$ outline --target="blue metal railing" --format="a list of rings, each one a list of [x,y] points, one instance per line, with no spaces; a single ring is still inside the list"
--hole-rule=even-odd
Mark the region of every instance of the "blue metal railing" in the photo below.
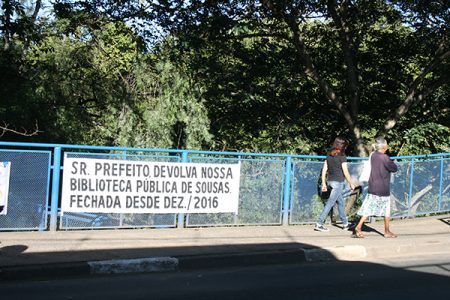
[[[16,186],[12,190],[23,206],[29,205],[20,199],[38,198],[39,206],[46,209],[35,209],[40,221],[45,220],[44,225],[39,225],[38,230],[47,229],[47,207],[50,202],[49,230],[54,231],[58,229],[58,220],[60,229],[87,228],[159,227],[211,226],[222,225],[247,225],[251,224],[268,225],[284,225],[310,223],[314,222],[323,205],[316,192],[319,169],[325,156],[214,151],[194,150],[156,149],[123,147],[11,142],[0,142],[0,161],[8,159],[16,153],[42,153],[45,148],[51,154],[53,159],[46,162],[49,171],[45,180],[35,183],[40,186],[45,185],[46,194],[34,195],[29,191],[26,197],[22,195],[26,187]],[[60,177],[63,166],[62,153],[73,155],[117,155],[119,159],[132,159],[143,157],[152,159],[179,156],[178,161],[189,162],[194,156],[196,161],[200,159],[217,160],[230,159],[245,162],[246,170],[244,174],[247,184],[241,194],[240,210],[238,215],[198,216],[194,222],[193,216],[178,214],[173,221],[170,215],[164,219],[149,215],[144,217],[133,216],[97,215],[91,214],[72,216],[74,222],[96,219],[88,225],[80,223],[69,223],[62,226],[62,220],[58,213],[60,196]],[[426,213],[438,213],[450,211],[450,153],[393,157],[401,166],[401,172],[395,176],[392,194],[394,205],[393,217],[413,216]],[[348,157],[351,167],[352,176],[356,178],[360,170],[361,162],[368,158]],[[27,230],[35,228],[22,224],[2,226],[2,217],[0,221],[0,230]],[[298,168],[302,172],[294,172],[294,168]],[[255,173],[266,173],[265,177]],[[433,165],[437,160],[439,167]],[[14,215],[21,214],[18,210]],[[420,166],[415,165],[419,160]],[[15,220],[8,220],[12,224]]]
[[[52,192],[51,199],[50,222],[50,231],[56,231],[57,227],[57,214],[59,198],[60,175],[61,165],[61,147],[57,146],[58,147],[54,147],[53,158],[53,163],[52,167],[53,171]]]

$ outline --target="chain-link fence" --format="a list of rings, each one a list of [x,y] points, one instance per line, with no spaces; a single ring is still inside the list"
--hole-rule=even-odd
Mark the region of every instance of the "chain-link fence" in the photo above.
[[[89,229],[112,228],[133,228],[156,227],[175,227],[176,223],[176,214],[150,214],[146,213],[138,214],[100,213],[82,213],[66,212],[60,218],[60,229]],[[131,154],[124,151],[120,153],[82,153],[66,152],[67,158],[86,158],[97,159],[120,160],[144,161],[153,162],[180,162],[179,156],[168,156],[164,154],[157,155],[149,153],[145,154]]]
[[[6,150],[0,150],[0,162],[10,162],[10,168],[9,189],[6,215],[0,215],[0,230],[9,230],[13,231],[20,230],[45,230],[47,227],[47,214],[50,177],[50,166],[51,152],[47,151]]]
[[[236,163],[241,162],[239,209],[237,214],[230,213],[212,214],[188,214],[186,222],[187,226],[250,225],[268,225],[281,224],[283,185],[285,166],[284,160],[277,160],[269,157],[263,158],[244,158],[240,157],[230,158],[211,158],[193,157],[190,162],[205,163]]]
[[[391,217],[395,218],[416,216],[450,211],[450,167],[448,154],[437,155],[430,156],[392,157],[398,166],[398,172],[391,174]],[[290,215],[290,224],[304,224],[316,222],[326,202],[326,196],[320,192],[322,161],[296,161],[293,165],[293,185]],[[347,184],[344,193],[350,218],[357,219],[356,212],[367,193],[367,186],[362,185],[353,193]],[[356,183],[362,170],[362,161],[357,158],[349,158],[349,172]]]
[[[327,198],[320,191],[320,180],[324,157],[317,156],[199,151],[156,149],[146,149],[68,145],[34,144],[0,142],[0,162],[11,162],[11,170],[8,200],[8,215],[0,215],[0,230],[48,230],[48,218],[52,229],[52,220],[61,230],[78,229],[166,227],[226,226],[235,225],[270,225],[303,224],[316,222]],[[82,158],[160,162],[213,163],[241,164],[238,213],[180,214],[154,214],[142,213],[130,214],[108,213],[59,213],[60,176],[64,167],[64,160],[56,159],[63,154],[71,158]],[[392,217],[405,217],[450,211],[450,153],[425,156],[395,157],[399,169],[391,178]],[[350,217],[356,217],[355,213],[362,201],[367,188],[360,188],[353,192],[347,186],[345,190]],[[349,170],[355,181],[362,169],[362,159],[349,157]]]

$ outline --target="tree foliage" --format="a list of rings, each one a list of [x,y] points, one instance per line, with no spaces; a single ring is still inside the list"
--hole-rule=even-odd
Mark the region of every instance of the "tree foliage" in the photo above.
[[[10,84],[3,86],[2,96],[6,101],[2,103],[1,118],[5,123],[27,128],[32,120],[37,120],[42,134],[30,140],[58,142],[148,147],[179,148],[201,148],[211,144],[211,135],[209,131],[209,123],[198,86],[187,77],[182,69],[176,69],[164,54],[157,55],[144,51],[142,39],[124,21],[72,9],[58,2],[55,6],[56,21],[48,23],[36,40],[25,49],[19,36],[9,42],[14,45],[2,53],[4,76],[10,78]],[[23,138],[6,131],[5,138]]]
[[[392,141],[393,151],[402,155],[449,151],[449,21],[448,1],[314,0],[273,1],[269,0],[162,1],[59,0],[44,8],[41,1],[6,1],[2,3],[0,68],[1,84],[0,121],[17,132],[31,130],[38,124],[39,135],[28,137],[4,130],[2,139],[150,147],[194,148],[266,152],[324,153],[335,135],[344,135],[350,139],[354,155],[364,155],[375,135],[385,135]]]
[[[195,47],[195,54],[201,62],[212,55],[214,64],[206,64],[215,72],[237,70],[233,65],[244,59],[243,65],[251,68],[251,83],[246,85],[245,98],[252,103],[251,112],[257,110],[274,118],[280,110],[273,111],[260,102],[250,100],[262,98],[267,103],[279,104],[289,102],[298,106],[312,108],[317,113],[316,103],[323,107],[314,118],[326,132],[319,132],[319,136],[342,134],[349,136],[355,146],[354,154],[364,154],[364,140],[382,134],[397,139],[404,128],[412,125],[409,118],[420,105],[425,106],[433,103],[430,108],[442,107],[448,113],[448,103],[431,101],[430,96],[448,88],[448,58],[450,54],[448,46],[448,11],[444,3],[436,1],[430,9],[426,6],[408,1],[394,3],[383,1],[268,1],[219,1],[213,2],[185,1],[182,10],[173,11],[168,27],[174,35],[183,40],[189,40],[184,44]],[[284,91],[293,92],[293,96],[265,94],[264,84],[269,79],[278,79],[291,83],[290,87],[279,85],[269,87],[272,92],[278,87]],[[318,135],[298,126],[295,134],[298,138],[305,136],[308,142],[317,145],[313,139]],[[269,121],[249,117],[251,123],[255,122],[265,128],[270,127]],[[275,74],[260,77],[258,71],[266,67]],[[231,89],[225,88],[223,93],[227,100],[232,101],[229,93]],[[238,48],[250,49],[246,55],[239,56]],[[304,112],[296,111],[295,127]],[[230,67],[217,68],[217,62],[226,62]],[[242,82],[235,74],[226,79]],[[258,64],[254,59],[260,55],[264,56]],[[306,97],[299,97],[298,91],[305,91]],[[291,119],[281,111],[283,121]],[[255,126],[250,127],[243,132],[255,131]],[[282,75],[281,79],[277,71],[280,67]],[[288,132],[286,126],[280,131]],[[195,65],[194,70],[201,69]]]

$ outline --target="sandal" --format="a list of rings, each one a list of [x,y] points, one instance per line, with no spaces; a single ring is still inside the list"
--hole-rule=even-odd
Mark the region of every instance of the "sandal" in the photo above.
[[[387,238],[397,238],[397,234],[396,236],[395,234],[390,232],[391,233],[384,234],[384,237]]]
[[[364,238],[365,236],[363,235],[361,231],[355,229],[355,231],[353,235],[351,236],[354,238]]]

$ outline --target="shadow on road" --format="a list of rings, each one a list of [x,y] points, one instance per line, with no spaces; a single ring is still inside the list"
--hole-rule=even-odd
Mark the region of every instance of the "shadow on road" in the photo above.
[[[215,270],[233,267],[265,266],[272,265],[312,265],[307,256],[308,251],[316,252],[313,262],[321,264],[340,262],[329,251],[304,243],[276,243],[270,244],[222,245],[216,246],[145,248],[113,249],[105,250],[48,252],[26,253],[27,246],[22,245],[8,246],[0,249],[0,258],[2,262],[0,269],[0,280],[26,280],[67,278],[71,276],[89,276],[89,268],[85,262],[91,261],[120,260],[154,257],[176,257],[179,261],[178,269],[182,271],[195,270]],[[346,261],[344,265],[349,266],[357,264],[371,266],[371,263]],[[408,271],[381,265],[377,268],[393,269],[397,272],[411,272]],[[436,279],[442,279],[440,275],[428,275],[437,276]],[[319,256],[315,250],[319,250]]]
[[[28,246],[24,245],[12,245],[14,246],[10,246],[0,247],[0,251],[1,255],[12,255],[16,256],[23,253],[24,252],[28,249]]]
[[[26,253],[21,245],[2,248],[2,255],[16,255],[24,262],[47,262],[40,268],[13,266],[1,268],[0,275],[17,270],[15,281],[3,282],[0,286],[0,294],[9,300],[18,299],[122,299],[206,299],[210,300],[231,299],[366,299],[422,299],[430,296],[431,290],[434,297],[443,298],[450,293],[449,276],[444,274],[437,274],[361,261],[339,261],[323,248],[325,261],[307,262],[303,250],[320,249],[308,244],[296,243],[279,244],[263,244],[207,246],[203,247],[141,248],[88,251],[77,251],[38,253]],[[66,271],[81,266],[81,261],[100,259],[126,259],[153,256],[172,256],[180,258],[180,269],[176,272],[167,272],[147,274],[132,274],[108,276],[92,276],[87,273],[71,273]],[[448,271],[448,261],[445,265],[423,264],[417,267],[426,268],[440,268],[441,272]]]

